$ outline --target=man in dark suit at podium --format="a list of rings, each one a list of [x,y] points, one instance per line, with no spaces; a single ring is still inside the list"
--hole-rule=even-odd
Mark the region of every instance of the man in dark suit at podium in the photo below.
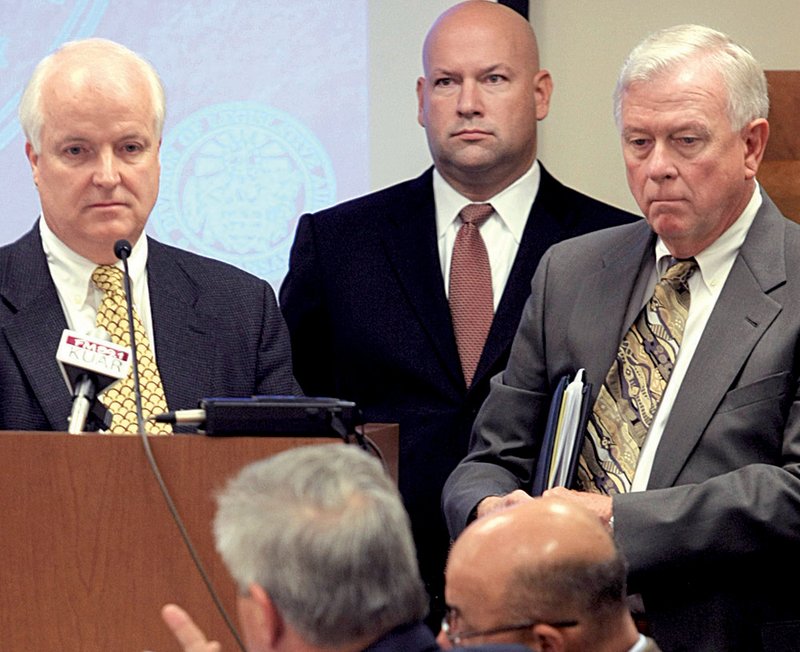
[[[144,416],[170,409],[194,408],[201,397],[300,393],[292,375],[288,336],[271,288],[265,282],[228,265],[169,247],[141,235],[159,192],[159,152],[165,107],[163,87],[153,66],[123,46],[100,38],[69,43],[39,63],[21,99],[20,120],[27,140],[25,149],[41,199],[42,214],[32,231],[0,251],[0,430],[66,430],[72,400],[55,359],[61,333],[67,327],[85,334],[100,325],[114,337],[112,322],[125,301],[119,285],[103,287],[103,278],[122,279],[114,245],[123,238],[131,244],[130,265],[141,378],[154,381],[145,384]],[[132,382],[121,382],[110,430],[129,432],[134,421],[122,405],[131,406]],[[127,314],[114,323],[127,335]]]
[[[400,423],[400,488],[411,516],[423,577],[435,601],[431,625],[439,626],[444,561],[449,541],[438,500],[446,478],[465,453],[474,416],[488,393],[489,378],[504,368],[537,262],[550,244],[585,232],[634,220],[633,216],[567,188],[552,177],[536,159],[536,123],[547,116],[552,87],[550,74],[539,67],[537,41],[529,23],[512,9],[492,2],[466,2],[448,10],[436,21],[425,41],[423,55],[425,77],[418,79],[419,123],[424,127],[435,166],[417,178],[322,212],[301,216],[280,301],[292,339],[294,371],[306,394],[331,395],[358,402],[368,421]],[[461,228],[467,212],[489,210],[481,227]],[[471,291],[481,298],[475,311],[464,307],[474,302]],[[472,264],[480,258],[480,285]]]

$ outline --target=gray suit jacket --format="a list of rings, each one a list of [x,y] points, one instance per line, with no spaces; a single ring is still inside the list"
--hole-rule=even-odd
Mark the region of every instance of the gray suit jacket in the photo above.
[[[158,365],[170,409],[196,408],[199,398],[217,396],[249,396],[255,394],[300,394],[291,372],[291,358],[288,334],[271,287],[265,282],[234,267],[149,240],[147,269]],[[72,400],[54,357],[66,321],[46,262],[37,226],[18,241],[0,249],[0,430],[66,430]]]
[[[687,371],[656,454],[647,491],[614,496],[615,535],[630,564],[630,591],[641,592],[656,640],[664,650],[784,650],[782,642],[800,640],[800,602],[776,596],[782,586],[795,586],[800,574],[800,402],[796,401],[800,364],[800,228],[783,217],[767,195],[736,260]],[[485,496],[530,487],[552,388],[562,375],[585,367],[588,381],[600,387],[622,337],[641,307],[653,259],[654,236],[644,222],[607,230],[555,245],[543,258],[532,283],[533,292],[525,310],[506,371],[493,378],[491,392],[476,421],[469,454],[448,480],[442,498],[451,536],[459,534],[477,503]]]

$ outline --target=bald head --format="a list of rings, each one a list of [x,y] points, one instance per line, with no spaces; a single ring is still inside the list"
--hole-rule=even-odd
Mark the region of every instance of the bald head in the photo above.
[[[549,72],[540,69],[537,42],[531,25],[517,12],[503,5],[482,0],[473,0],[453,6],[438,18],[427,35],[423,49],[424,76],[417,82],[418,121],[424,127],[435,166],[444,179],[460,193],[473,201],[485,201],[510,185],[530,169],[536,157],[536,123],[547,115],[552,87]]]
[[[595,515],[576,504],[558,498],[543,498],[527,502],[475,521],[466,529],[453,545],[448,562],[448,585],[451,574],[469,576],[471,582],[495,594],[505,610],[510,586],[518,582],[522,574],[540,573],[547,569],[566,565],[589,565],[607,562],[615,557],[616,549],[612,540]]]
[[[578,504],[557,498],[542,498],[521,504],[512,508],[473,522],[455,543],[453,553],[475,563],[486,560],[488,551],[494,551],[494,556],[501,556],[503,563],[515,566],[523,564],[555,564],[565,560],[581,560],[590,563],[608,560],[617,552],[612,540],[596,516]]]
[[[462,631],[487,631],[514,624],[534,623],[528,628],[503,633],[504,639],[487,638],[485,642],[514,642],[531,643],[540,639],[542,628],[569,643],[567,649],[579,649],[590,640],[594,646],[608,640],[609,636],[624,637],[623,643],[631,644],[637,635],[625,602],[626,566],[612,539],[596,516],[575,503],[558,498],[538,498],[474,521],[458,538],[451,549],[446,571],[446,601]],[[578,625],[561,625],[577,621]]]
[[[453,6],[440,15],[429,30],[423,46],[423,66],[427,76],[429,70],[431,53],[440,45],[440,41],[459,40],[466,42],[473,39],[490,39],[502,33],[510,45],[534,72],[539,70],[539,59],[538,46],[535,34],[529,22],[519,13],[508,7],[489,0],[469,0]]]

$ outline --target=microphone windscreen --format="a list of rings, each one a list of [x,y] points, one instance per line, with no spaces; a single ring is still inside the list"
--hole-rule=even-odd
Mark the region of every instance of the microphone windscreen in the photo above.
[[[125,239],[121,239],[115,242],[114,249],[115,256],[119,259],[127,258],[131,255],[132,247],[129,241]]]

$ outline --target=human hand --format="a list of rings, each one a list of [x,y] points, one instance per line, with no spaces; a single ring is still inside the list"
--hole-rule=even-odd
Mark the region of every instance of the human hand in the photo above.
[[[182,648],[184,652],[222,652],[221,644],[216,641],[208,641],[204,633],[194,622],[187,612],[177,605],[173,604],[166,604],[161,611],[162,619],[169,628]]]
[[[567,489],[563,487],[556,487],[545,491],[542,495],[544,497],[556,497],[577,502],[597,515],[603,525],[611,529],[610,521],[613,513],[613,505],[612,498],[606,495],[593,493],[583,492]]]
[[[502,496],[489,496],[485,498],[478,504],[475,517],[480,518],[487,515],[507,508],[529,500],[534,499],[529,494],[519,489]]]

